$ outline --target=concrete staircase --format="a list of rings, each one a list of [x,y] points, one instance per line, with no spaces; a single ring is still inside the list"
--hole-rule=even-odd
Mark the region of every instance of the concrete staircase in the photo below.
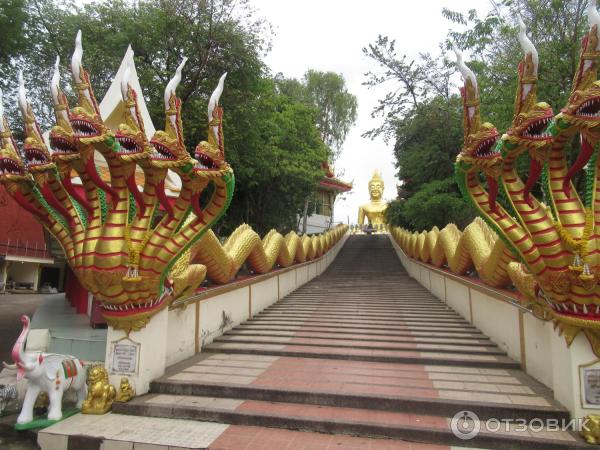
[[[405,448],[436,449],[464,447],[503,449],[565,449],[589,447],[574,433],[539,427],[539,420],[568,420],[568,412],[553,400],[551,392],[528,376],[490,340],[408,276],[402,267],[386,235],[351,236],[335,261],[324,274],[216,340],[195,357],[170,369],[166,375],[152,383],[150,393],[126,404],[115,404],[113,413],[149,417],[185,419],[232,424],[210,445],[210,449],[299,448]],[[459,439],[450,428],[455,414],[464,419],[463,411],[470,411],[479,417],[458,421],[459,425],[482,426],[479,434],[471,440]],[[497,421],[536,420],[536,431],[521,430],[518,424]],[[492,417],[500,430],[487,429],[482,422]]]

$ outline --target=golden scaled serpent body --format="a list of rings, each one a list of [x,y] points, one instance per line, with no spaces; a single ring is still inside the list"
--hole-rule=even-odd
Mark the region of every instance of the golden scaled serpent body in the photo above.
[[[222,123],[222,109],[218,103],[223,88],[224,74],[208,102],[208,140],[198,143],[192,159],[184,143],[180,101],[175,92],[180,81],[184,60],[165,89],[165,128],[147,139],[138,103],[138,95],[130,84],[131,66],[124,71],[121,81],[123,118],[117,129],[110,129],[102,119],[87,72],[83,69],[81,36],[78,32],[71,67],[78,100],[77,106],[71,109],[59,85],[60,77],[57,60],[51,86],[57,122],[49,137],[51,152],[46,147],[23,85],[19,92],[19,100],[26,124],[26,141],[22,152],[18,151],[0,102],[0,182],[22,207],[30,211],[57,240],[64,250],[69,265],[83,286],[99,301],[103,317],[113,328],[128,331],[141,329],[159,312],[177,300],[189,297],[207,277],[215,283],[228,283],[246,261],[251,272],[260,274],[320,257],[342,238],[348,228],[340,224],[318,236],[299,236],[291,231],[285,237],[273,230],[261,239],[248,225],[241,225],[222,245],[211,229],[229,207],[235,186],[234,171],[226,162]],[[183,182],[178,197],[173,201],[166,196],[164,183],[167,170],[173,170]],[[94,152],[102,154],[107,163],[111,178],[110,183],[101,179],[94,163]],[[76,193],[72,183],[75,172],[79,175],[85,194]],[[136,165],[144,173],[142,192],[135,179]],[[201,202],[202,192],[211,187],[208,202]]]
[[[440,231],[436,226],[428,232],[412,233],[402,228],[391,228],[390,233],[398,244],[407,255],[422,262],[429,263],[437,267],[447,266],[450,271],[459,275],[464,275],[472,270],[476,270],[481,280],[492,287],[504,287],[511,283],[507,272],[509,264],[517,260],[504,243],[481,218],[477,218],[461,232],[455,224],[449,224]]]
[[[212,281],[220,284],[229,282],[246,261],[253,272],[261,274],[268,272],[277,264],[282,267],[288,267],[295,263],[300,263],[312,260],[321,256],[331,248],[343,236],[348,226],[342,225],[324,233],[310,237],[306,236],[299,237],[293,230],[284,236],[273,229],[262,238],[246,223],[238,227],[222,245],[211,229],[202,237],[193,251],[192,262],[204,265],[207,269],[207,277]]]
[[[600,357],[600,165],[600,81],[597,76],[600,65],[600,17],[594,5],[588,7],[589,30],[583,41],[577,70],[567,104],[555,116],[548,104],[536,100],[538,54],[525,32],[524,23],[520,23],[519,40],[525,54],[519,68],[513,122],[501,137],[492,124],[481,122],[479,111],[479,91],[474,73],[463,62],[457,50],[457,65],[465,81],[462,91],[464,142],[455,165],[457,182],[464,198],[472,205],[480,216],[462,232],[452,225],[419,234],[392,228],[392,235],[408,256],[439,266],[445,264],[453,273],[464,274],[474,268],[483,282],[496,287],[509,284],[509,280],[522,295],[520,299],[538,318],[554,321],[569,345],[579,332],[586,336],[594,353]],[[575,161],[570,167],[565,145],[576,136],[580,138],[581,146]],[[521,155],[529,157],[530,169],[525,182],[515,168],[516,158]],[[585,188],[581,193],[576,191],[571,179],[581,169],[585,169]],[[544,201],[533,196],[532,189],[541,178]],[[500,185],[505,197],[503,202],[496,201]]]

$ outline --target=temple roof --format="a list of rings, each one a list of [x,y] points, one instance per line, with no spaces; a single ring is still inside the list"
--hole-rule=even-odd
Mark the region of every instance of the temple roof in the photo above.
[[[332,177],[331,178],[326,176],[319,182],[319,186],[328,190],[334,190],[340,192],[345,192],[350,191],[353,187],[352,183],[348,183]]]
[[[322,162],[322,167],[325,172],[325,177],[319,182],[319,186],[328,190],[334,190],[340,192],[347,192],[353,188],[353,184],[342,181],[335,177],[333,169],[327,161]]]

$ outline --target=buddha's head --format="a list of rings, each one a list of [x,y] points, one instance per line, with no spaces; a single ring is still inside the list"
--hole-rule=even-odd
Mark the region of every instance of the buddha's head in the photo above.
[[[373,175],[369,183],[369,192],[371,200],[379,200],[382,198],[384,187],[384,182],[380,175],[378,171],[376,170]]]

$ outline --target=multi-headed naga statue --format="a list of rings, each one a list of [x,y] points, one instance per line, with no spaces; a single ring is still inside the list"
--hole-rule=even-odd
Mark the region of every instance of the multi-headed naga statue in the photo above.
[[[446,263],[453,272],[464,273],[474,267],[485,282],[494,286],[507,285],[510,281],[523,293],[538,316],[554,320],[570,343],[578,332],[583,331],[588,338],[596,354],[600,355],[600,162],[597,156],[600,140],[600,82],[597,77],[600,61],[600,18],[594,2],[590,3],[588,10],[590,30],[583,40],[579,63],[567,105],[555,116],[547,103],[537,102],[538,54],[525,32],[525,26],[521,20],[519,38],[524,54],[519,67],[513,120],[510,128],[501,136],[492,124],[482,122],[480,115],[480,94],[475,76],[462,61],[461,55],[457,52],[457,65],[464,79],[463,104],[464,143],[456,162],[456,178],[465,198],[475,207],[481,217],[461,232],[453,225],[416,235],[395,229],[394,234],[408,254],[440,266]],[[569,167],[565,145],[577,135],[581,137],[581,149],[574,164]],[[529,157],[530,167],[527,180],[523,182],[515,166],[515,160],[523,154]],[[580,196],[572,183],[573,176],[585,167],[585,193]],[[545,201],[537,200],[531,191],[540,179]],[[504,191],[505,208],[497,198],[500,185]]]
[[[148,139],[138,103],[138,93],[131,87],[132,59],[124,71],[121,83],[123,115],[117,130],[109,129],[102,120],[89,77],[82,64],[81,33],[78,33],[71,63],[72,76],[78,99],[77,106],[71,109],[60,87],[59,60],[50,84],[57,123],[49,134],[50,152],[43,138],[20,76],[19,101],[25,124],[25,142],[20,152],[0,106],[0,182],[20,205],[32,213],[59,242],[73,271],[84,287],[100,300],[104,318],[114,327],[125,330],[140,329],[156,314],[176,299],[191,295],[207,274],[214,282],[223,283],[231,279],[246,259],[254,272],[265,273],[276,264],[284,266],[318,257],[343,235],[344,226],[320,236],[299,238],[294,232],[284,237],[272,230],[262,241],[247,225],[241,225],[223,246],[209,228],[225,213],[231,201],[234,188],[234,173],[225,158],[221,108],[219,102],[225,79],[223,74],[208,103],[208,138],[196,146],[193,159],[187,150],[184,141],[181,113],[182,102],[175,93],[181,79],[185,58],[164,91],[165,128]],[[168,199],[164,181],[168,170],[174,171],[183,182],[177,199]],[[110,182],[105,181],[98,173],[95,163],[95,152],[101,153],[108,166]],[[141,192],[136,180],[136,168],[144,172]],[[80,178],[83,194],[73,186],[73,176]]]

